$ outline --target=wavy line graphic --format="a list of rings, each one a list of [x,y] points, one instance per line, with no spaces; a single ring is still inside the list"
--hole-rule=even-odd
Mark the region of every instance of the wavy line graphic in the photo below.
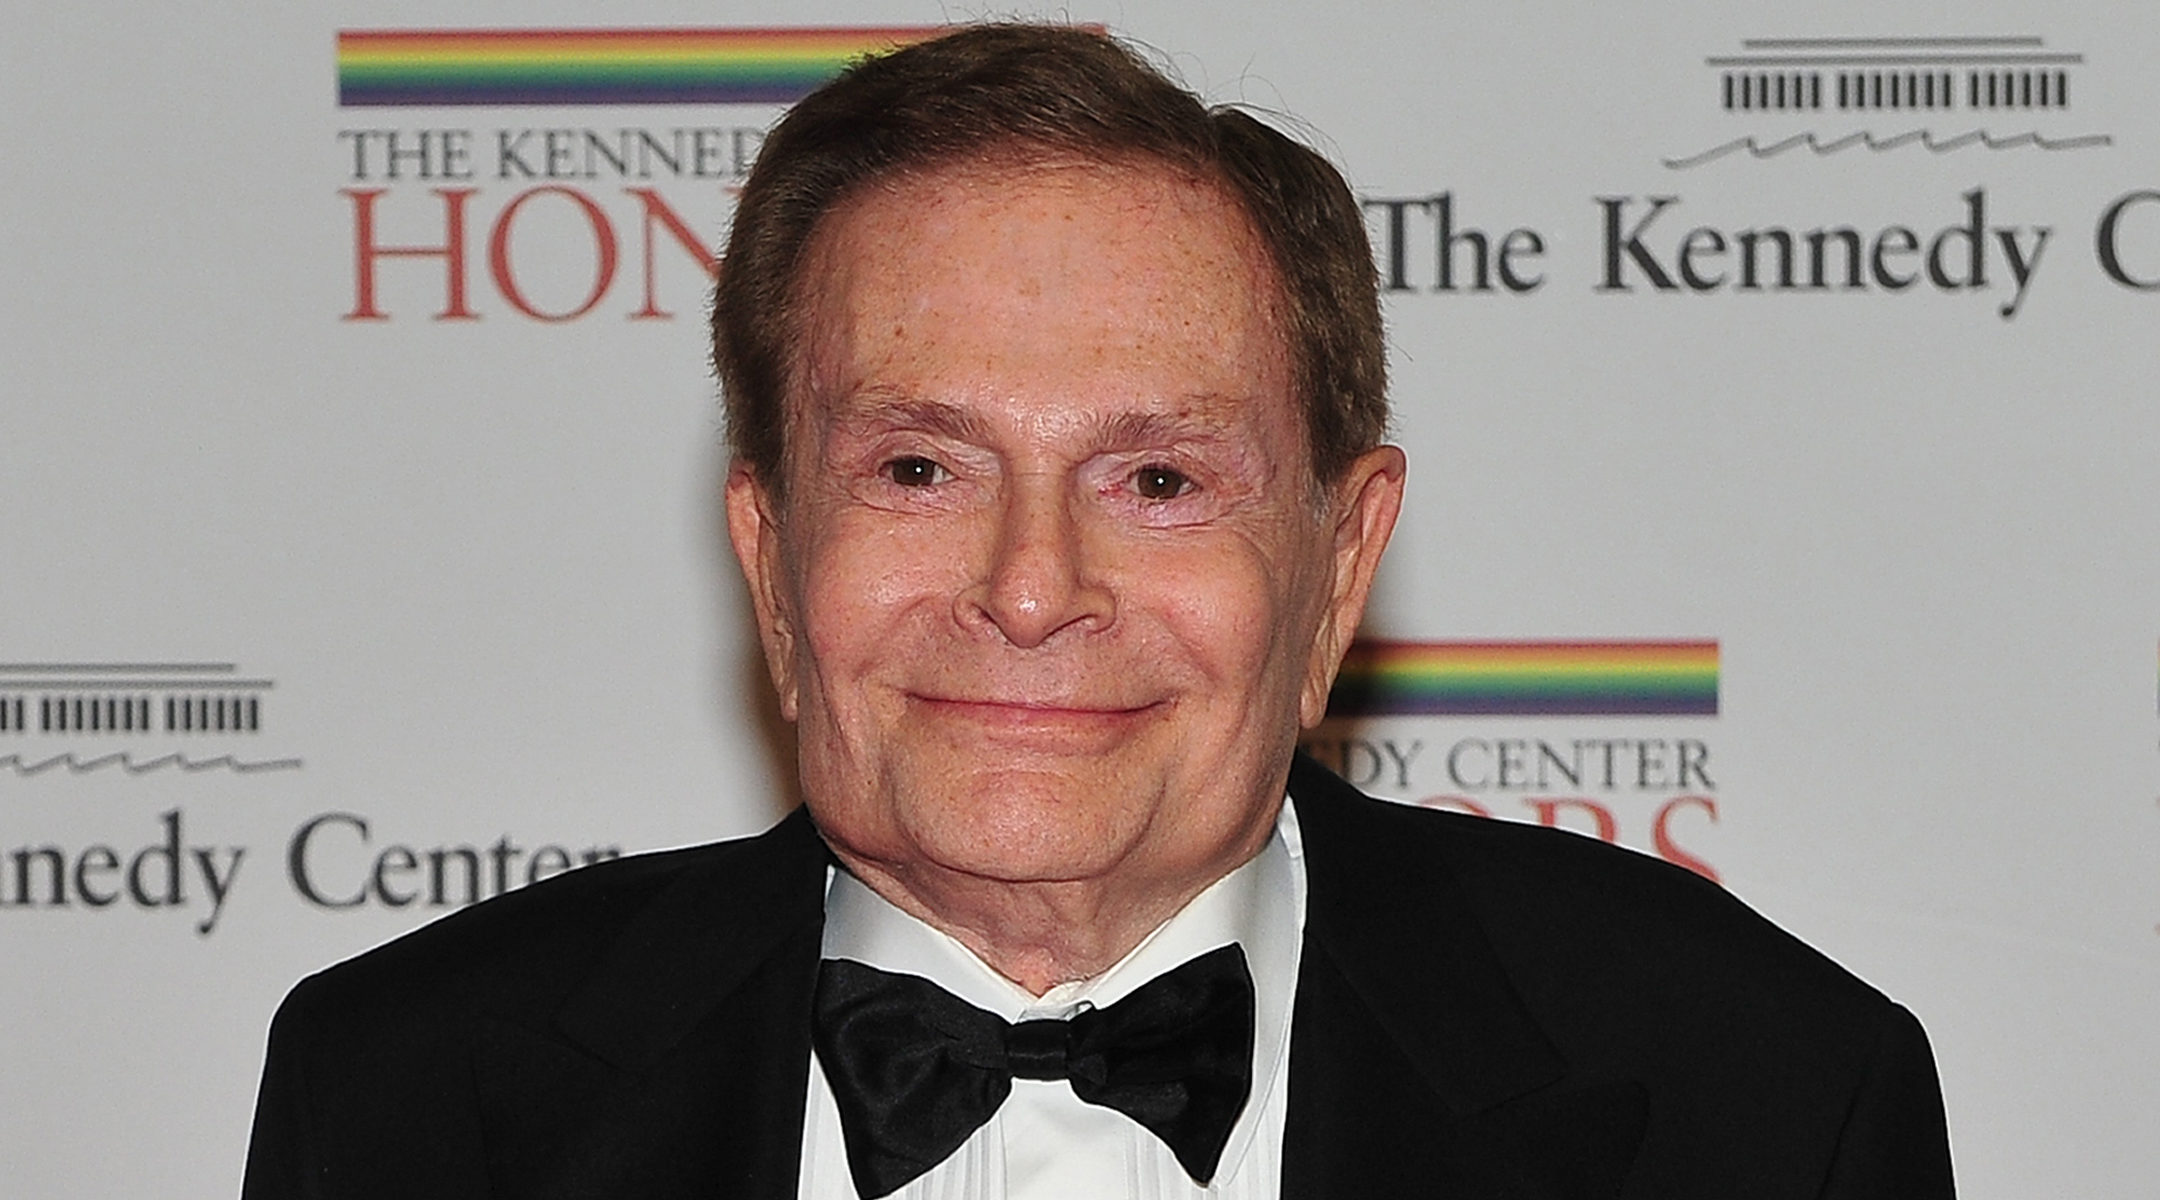
[[[190,774],[221,769],[243,774],[270,771],[301,769],[304,761],[296,758],[250,761],[239,760],[230,754],[197,761],[177,752],[137,763],[131,754],[119,752],[81,760],[74,753],[64,753],[34,762],[19,754],[0,756],[0,768],[12,769],[18,777],[32,777],[63,766],[72,774],[84,774],[116,766],[130,775],[141,775],[164,769],[177,769]]]
[[[1893,150],[1917,143],[1939,155],[1977,144],[1996,151],[2029,146],[2048,151],[2063,151],[2113,145],[2112,135],[2092,134],[2051,140],[2035,132],[1999,138],[1979,129],[1938,141],[1930,130],[1918,129],[1880,139],[1868,130],[1825,141],[1811,131],[1764,144],[1751,135],[1729,141],[1690,156],[1662,159],[1667,168],[1684,171],[1744,150],[1758,160],[1775,157],[1804,145],[1820,156],[1827,156],[1862,144],[1876,153]]]

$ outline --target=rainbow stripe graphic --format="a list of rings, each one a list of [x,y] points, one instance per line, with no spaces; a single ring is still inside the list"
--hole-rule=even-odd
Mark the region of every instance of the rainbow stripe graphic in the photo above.
[[[849,62],[938,34],[939,27],[743,29],[424,30],[342,31],[337,36],[339,103],[343,107],[456,105],[789,104],[836,75]]]
[[[1403,642],[1359,641],[1347,654],[1329,701],[1330,716],[1448,715],[1575,716],[1600,715],[1717,715],[1719,708],[1719,643],[1713,639],[1678,641],[1571,641]]]

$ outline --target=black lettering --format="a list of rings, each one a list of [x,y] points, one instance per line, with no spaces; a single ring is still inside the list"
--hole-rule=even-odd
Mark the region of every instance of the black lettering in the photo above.
[[[467,905],[477,902],[481,895],[481,867],[480,856],[472,847],[438,847],[428,851],[427,857],[430,867],[430,905],[440,907],[450,904],[447,874],[447,863],[454,858],[464,865],[465,898],[459,903]]]
[[[1471,791],[1482,790],[1490,785],[1488,779],[1483,777],[1473,780],[1466,777],[1461,768],[1460,757],[1466,749],[1474,748],[1481,753],[1489,755],[1490,745],[1481,739],[1463,739],[1451,746],[1446,757],[1446,768],[1449,779],[1455,787]]]
[[[1760,290],[1758,247],[1762,241],[1768,240],[1778,247],[1778,270],[1776,287],[1781,290],[1790,289],[1795,286],[1795,242],[1790,232],[1783,229],[1741,231],[1734,239],[1741,251],[1741,279],[1737,286],[1738,290]]]
[[[1705,791],[1716,791],[1716,786],[1707,773],[1708,745],[1697,739],[1680,739],[1677,743],[1678,760],[1676,788],[1685,789],[1691,786],[1690,780]]]
[[[2035,239],[2028,257],[2018,242],[2015,228],[2002,228],[1995,231],[2003,248],[2015,285],[2012,299],[1999,309],[1999,315],[2006,320],[2012,318],[2019,309],[2028,284],[2036,270],[2039,259],[2052,232],[2051,227],[2035,227]]]
[[[664,148],[653,136],[650,130],[638,130],[638,174],[641,179],[653,178],[652,164],[655,159],[667,168],[666,173],[672,176],[680,176],[682,172],[684,129],[678,128],[671,131],[671,142]]]
[[[366,845],[369,839],[368,825],[364,819],[349,813],[336,812],[317,815],[298,828],[289,844],[287,862],[289,880],[302,897],[320,908],[354,908],[364,903],[366,897],[365,884],[348,899],[333,899],[324,895],[316,886],[309,865],[309,854],[313,839],[318,830],[326,824],[347,825],[357,832],[362,845]]]
[[[1827,286],[1827,243],[1833,238],[1843,243],[1846,249],[1845,287],[1849,290],[1865,289],[1863,269],[1864,256],[1862,239],[1857,231],[1846,226],[1835,229],[1813,231],[1806,236],[1810,249],[1811,271],[1811,287],[1820,289]]]
[[[1637,763],[1636,782],[1638,790],[1646,790],[1668,786],[1666,752],[1668,743],[1663,739],[1641,739],[1636,744],[1636,757]]]
[[[524,853],[523,849],[512,842],[506,833],[491,847],[489,852],[493,868],[493,894],[500,894],[510,889],[508,878],[509,862]]]
[[[550,179],[573,179],[578,177],[574,167],[575,131],[568,129],[547,129],[541,133],[542,142],[543,174]]]
[[[1967,222],[1962,226],[1950,226],[1938,233],[1929,246],[1926,262],[1928,277],[1936,287],[1946,291],[1977,290],[1986,288],[1985,258],[1984,189],[1976,188],[1962,195],[1967,207]],[[1952,275],[1946,253],[1956,239],[1965,243],[1965,271],[1962,278]]]
[[[101,908],[109,905],[118,900],[119,890],[102,891],[93,887],[91,875],[94,870],[100,875],[117,873],[120,867],[120,856],[111,846],[93,845],[85,849],[76,861],[74,872],[75,893],[89,906]]]
[[[524,158],[525,144],[535,131],[528,129],[516,131],[514,138],[510,129],[498,129],[497,134],[497,178],[510,180],[514,168],[519,178],[532,179],[537,177],[538,173],[532,164]]]
[[[1876,238],[1872,255],[1873,276],[1879,285],[1888,291],[1901,291],[1911,286],[1917,280],[1917,275],[1900,276],[1892,273],[1886,261],[1890,254],[1908,254],[1917,252],[1920,242],[1912,230],[1899,226],[1892,226],[1882,231]]]
[[[1679,274],[1693,291],[1702,292],[1714,290],[1724,283],[1727,277],[1723,272],[1713,276],[1700,276],[1695,267],[1695,259],[1699,253],[1707,257],[1721,256],[1727,249],[1727,241],[1718,231],[1707,228],[1698,228],[1690,231],[1682,240],[1677,256]]]
[[[1497,750],[1497,769],[1494,785],[1497,789],[1504,790],[1523,787],[1527,782],[1527,743],[1520,739],[1499,739],[1494,743]]]
[[[384,140],[383,153],[386,177],[391,180],[400,179],[400,162],[411,162],[416,166],[415,176],[421,180],[434,178],[432,139],[428,131],[422,131],[417,135],[419,144],[415,146],[401,146],[399,131],[390,130]]]
[[[1412,206],[1426,208],[1431,201],[1422,199],[1369,199],[1362,202],[1362,207],[1368,211],[1378,209],[1386,213],[1380,240],[1381,256],[1386,265],[1383,274],[1385,289],[1391,291],[1413,291],[1407,275],[1407,235],[1405,211]]]
[[[384,849],[376,858],[373,870],[374,895],[385,905],[395,908],[410,906],[418,897],[418,891],[396,891],[391,888],[392,875],[408,875],[417,870],[419,861],[412,848],[402,845],[392,845]]]
[[[178,809],[172,809],[161,815],[161,822],[166,832],[165,843],[148,847],[136,854],[129,864],[126,876],[128,889],[135,902],[143,907],[176,906],[182,903],[180,814]],[[162,861],[166,879],[162,897],[155,896],[144,882],[144,869],[154,861]]]
[[[442,174],[447,179],[466,180],[473,178],[470,156],[471,152],[471,131],[464,129],[438,131],[442,141]]]
[[[1537,769],[1536,786],[1541,790],[1551,789],[1552,774],[1557,773],[1571,787],[1581,787],[1581,757],[1583,743],[1579,741],[1573,743],[1571,760],[1563,761],[1552,745],[1541,740],[1538,744],[1539,760]]]
[[[2160,203],[2160,191],[2142,190],[2129,193],[2117,199],[2104,211],[2096,232],[2096,249],[2103,271],[2118,284],[2140,291],[2160,290],[2160,278],[2143,278],[2132,274],[2122,261],[2119,240],[2119,228],[2122,217],[2132,205]]]
[[[57,846],[47,845],[40,847],[21,847],[12,851],[15,885],[13,903],[17,905],[32,905],[31,862],[34,858],[47,864],[49,877],[48,906],[66,906],[65,881],[66,864],[64,853]]]
[[[1631,743],[1628,739],[1596,739],[1586,744],[1602,751],[1602,774],[1601,785],[1604,790],[1613,790],[1617,787],[1615,761],[1617,753]]]
[[[368,147],[373,138],[388,136],[389,130],[340,130],[336,136],[342,141],[349,140],[353,151],[353,162],[351,180],[364,181],[370,178],[371,172],[369,165]]]
[[[221,876],[217,868],[215,849],[196,847],[190,850],[202,872],[206,888],[212,904],[210,915],[196,926],[197,935],[206,936],[213,931],[236,876],[244,851],[244,847],[230,847],[230,868]]]
[[[627,176],[630,156],[630,130],[617,130],[617,143],[611,147],[596,130],[588,129],[583,131],[584,145],[584,177],[590,179],[601,175],[600,165],[603,161],[617,178]]]
[[[1496,257],[1496,267],[1502,286],[1512,292],[1520,294],[1537,290],[1544,281],[1543,275],[1518,275],[1513,263],[1517,256],[1533,259],[1540,257],[1545,253],[1545,243],[1539,234],[1527,228],[1520,228],[1510,232],[1501,240]]]
[[[1599,291],[1632,291],[1623,278],[1623,259],[1632,261],[1650,284],[1659,291],[1678,291],[1678,286],[1641,241],[1642,236],[1664,210],[1679,199],[1671,196],[1649,197],[1650,209],[1634,227],[1622,235],[1623,212],[1634,197],[1599,197],[1596,201],[1605,211],[1605,270]]]
[[[1407,755],[1392,739],[1383,739],[1381,746],[1395,766],[1396,787],[1406,790],[1411,787],[1409,770],[1410,764],[1421,750],[1423,745],[1421,740],[1413,740],[1409,746]]]
[[[1436,214],[1437,272],[1436,291],[1455,291],[1456,247],[1467,245],[1472,253],[1474,264],[1472,288],[1477,291],[1489,291],[1491,287],[1489,272],[1489,244],[1485,234],[1474,229],[1457,232],[1454,225],[1452,193],[1441,193],[1430,202]]]
[[[699,179],[726,177],[727,145],[721,129],[708,127],[695,130],[692,135],[693,159],[693,175]]]

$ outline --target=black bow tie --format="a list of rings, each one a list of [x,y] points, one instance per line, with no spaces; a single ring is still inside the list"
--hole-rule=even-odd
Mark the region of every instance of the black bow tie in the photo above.
[[[1013,1079],[1067,1079],[1079,1100],[1124,1112],[1166,1143],[1195,1182],[1209,1183],[1250,1090],[1254,1033],[1254,989],[1242,950],[1234,945],[1218,948],[1156,978],[1109,1007],[1077,1013],[1070,1020],[1038,1019],[1009,1024],[916,976],[889,973],[846,960],[824,960],[817,983],[814,1043],[838,1107],[852,1177],[865,1200],[886,1196],[946,1159],[1005,1102]]]

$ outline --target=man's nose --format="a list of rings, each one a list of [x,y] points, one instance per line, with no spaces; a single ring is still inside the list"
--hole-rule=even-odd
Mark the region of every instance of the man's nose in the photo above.
[[[986,559],[977,578],[958,599],[958,619],[972,628],[995,630],[1009,643],[1021,649],[1035,648],[1061,632],[1106,629],[1115,615],[1114,596],[1099,576],[1086,544],[1088,540],[1069,488],[1054,477],[1016,477],[1006,490],[994,519]]]

